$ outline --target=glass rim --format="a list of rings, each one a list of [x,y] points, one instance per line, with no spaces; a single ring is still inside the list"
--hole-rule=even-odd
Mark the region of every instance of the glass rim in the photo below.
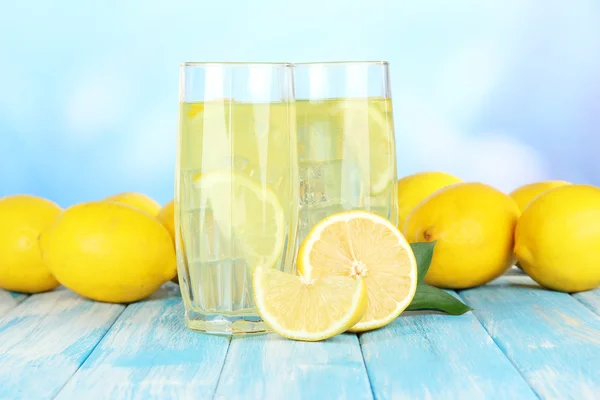
[[[293,66],[301,66],[322,65],[352,65],[359,64],[389,66],[389,62],[385,60],[342,60],[340,61],[328,61],[306,62],[300,62],[292,63]]]
[[[242,61],[238,62],[228,61],[189,61],[180,63],[180,67],[199,67],[211,65],[222,66],[274,66],[289,67],[300,66],[323,65],[350,65],[359,64],[389,66],[389,61],[385,60],[340,60],[336,61],[320,61],[298,62],[248,62]]]
[[[200,67],[213,65],[214,66],[271,66],[288,67],[292,67],[294,63],[288,62],[237,62],[219,61],[201,62],[191,61],[186,62],[181,62],[180,65],[182,67]]]

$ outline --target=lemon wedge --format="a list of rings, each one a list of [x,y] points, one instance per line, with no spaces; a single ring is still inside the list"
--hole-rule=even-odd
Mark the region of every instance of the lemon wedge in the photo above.
[[[345,331],[356,324],[363,316],[367,308],[367,288],[364,279],[355,279],[345,276],[330,276],[314,279],[308,275],[298,276],[286,273],[273,269],[258,267],[255,271],[253,277],[253,285],[255,301],[258,311],[265,323],[277,333],[289,339],[305,341],[318,341],[327,339]]]
[[[411,302],[416,290],[417,280],[417,267],[414,255],[404,236],[390,221],[371,212],[355,210],[332,214],[315,225],[302,244],[299,250],[297,266],[300,274],[316,278],[333,276],[363,278],[367,285],[368,307],[362,319],[349,330],[359,332],[379,328],[389,323],[401,314]]]
[[[192,183],[200,198],[199,203],[207,209],[211,209],[215,224],[220,234],[226,242],[233,243],[240,248],[248,264],[254,266],[273,267],[279,260],[283,251],[285,234],[285,223],[284,212],[278,198],[268,185],[263,185],[250,179],[239,173],[228,171],[216,171],[194,176]]]

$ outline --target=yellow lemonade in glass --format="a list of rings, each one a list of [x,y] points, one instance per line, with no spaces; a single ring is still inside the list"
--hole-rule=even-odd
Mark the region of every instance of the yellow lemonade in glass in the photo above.
[[[297,224],[297,205],[293,204],[298,188],[294,107],[288,103],[252,103],[229,100],[216,100],[203,102],[185,102],[180,105],[180,129],[178,149],[176,196],[176,222],[179,270],[180,278],[186,282],[182,291],[186,309],[186,323],[193,329],[206,330],[206,323],[212,323],[210,330],[218,332],[219,321],[237,321],[233,333],[258,331],[251,323],[258,320],[253,300],[252,275],[257,265],[292,272]]]

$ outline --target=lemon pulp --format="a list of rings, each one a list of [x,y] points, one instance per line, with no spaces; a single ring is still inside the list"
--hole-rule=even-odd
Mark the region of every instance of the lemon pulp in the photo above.
[[[263,320],[276,332],[285,337],[296,340],[311,341],[323,340],[343,332],[360,320],[367,308],[367,289],[363,279],[354,279],[342,276],[329,276],[316,279],[309,276],[298,276],[270,269],[260,267],[255,270],[253,282],[256,305]]]

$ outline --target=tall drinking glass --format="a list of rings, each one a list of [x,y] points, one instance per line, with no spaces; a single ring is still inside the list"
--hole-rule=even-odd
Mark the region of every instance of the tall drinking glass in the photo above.
[[[295,116],[292,69],[290,64],[253,63],[183,63],[180,74],[180,111],[175,198],[175,219],[179,279],[185,307],[185,322],[190,329],[219,334],[256,333],[266,331],[266,327],[258,315],[253,300],[252,275],[256,266],[264,266],[292,272],[295,251],[298,210],[298,185]]]
[[[296,102],[300,192],[299,240],[303,240],[313,226],[325,217],[340,211],[358,209],[372,211],[397,224],[396,162],[388,62],[352,62],[306,63],[295,64],[294,79]]]

